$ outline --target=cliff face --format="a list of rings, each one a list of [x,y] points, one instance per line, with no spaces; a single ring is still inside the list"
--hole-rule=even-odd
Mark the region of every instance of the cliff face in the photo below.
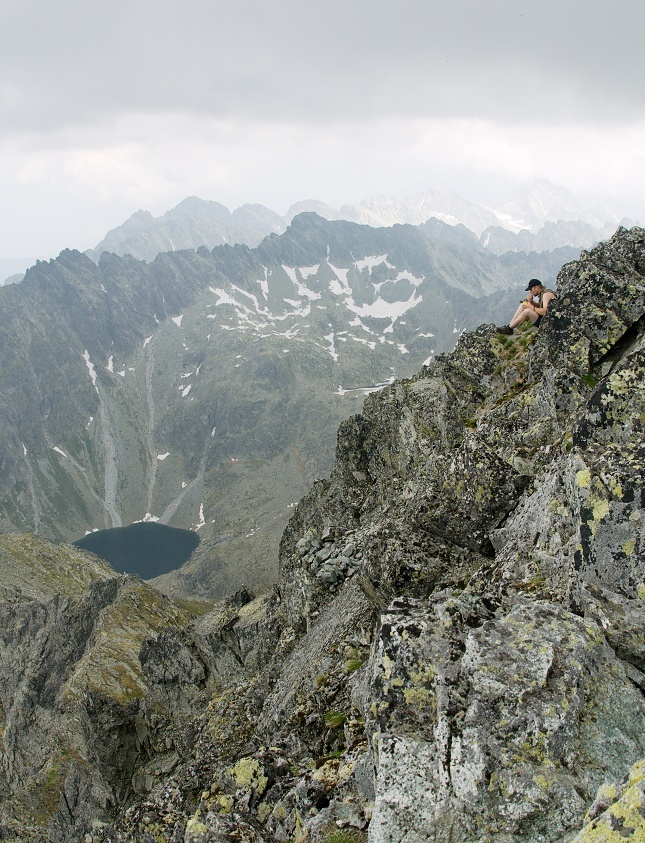
[[[116,634],[141,612],[128,604],[125,596],[144,587],[135,580],[100,580],[74,598],[9,595],[4,610],[12,615],[1,647],[4,665],[23,665],[29,645],[49,665],[43,630],[57,611],[73,644],[61,651],[47,681],[20,685],[29,710],[48,713],[20,720],[21,749],[12,690],[4,698],[4,834],[20,839],[147,841],[384,841],[544,841],[641,839],[645,832],[645,570],[642,484],[645,410],[645,230],[623,230],[560,272],[558,296],[541,328],[500,337],[491,324],[463,336],[454,352],[366,400],[364,411],[341,425],[333,471],[301,500],[281,540],[279,584],[259,599],[243,591],[198,619],[164,601],[132,635]],[[44,793],[59,795],[60,806],[36,823],[27,781],[50,770],[52,727],[46,718],[65,724],[76,759]],[[28,770],[28,735],[39,735],[43,751]],[[114,665],[129,664],[129,686]],[[109,618],[120,619],[101,637]]]

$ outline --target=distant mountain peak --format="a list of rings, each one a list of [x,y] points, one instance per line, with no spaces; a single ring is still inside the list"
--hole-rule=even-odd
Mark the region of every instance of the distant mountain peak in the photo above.
[[[231,212],[222,203],[190,196],[158,218],[147,211],[139,210],[119,227],[111,230],[96,248],[86,253],[97,263],[102,251],[110,251],[120,255],[129,254],[140,260],[151,261],[161,252],[204,247],[211,249],[218,245],[240,243],[255,247],[269,234],[282,234],[295,217],[303,213],[314,213],[326,221],[342,220],[377,227],[390,227],[397,224],[423,225],[433,218],[451,226],[463,225],[479,239],[484,248],[495,248],[498,252],[540,249],[543,242],[548,250],[566,245],[588,247],[612,232],[617,222],[609,211],[605,220],[586,210],[567,188],[557,185],[544,177],[514,189],[507,199],[495,207],[485,207],[439,185],[399,198],[377,194],[354,205],[344,204],[338,209],[314,197],[294,203],[283,217],[261,204],[246,204]],[[533,239],[549,224],[576,223],[578,228],[559,227],[537,240]],[[605,223],[614,225],[609,232]]]

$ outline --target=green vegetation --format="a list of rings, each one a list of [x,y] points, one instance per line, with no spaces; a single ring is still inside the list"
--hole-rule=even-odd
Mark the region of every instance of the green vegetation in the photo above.
[[[330,831],[325,837],[325,843],[364,843],[368,837],[365,832],[355,829],[342,829]]]
[[[591,388],[593,388],[598,384],[599,380],[595,376],[589,373],[582,377],[582,380],[585,385]]]
[[[343,726],[346,721],[346,716],[343,712],[337,711],[329,711],[325,713],[325,722],[329,727],[334,729]]]
[[[344,665],[346,672],[350,673],[359,669],[362,665],[364,661],[364,655],[359,648],[348,648],[345,653],[346,657]]]
[[[214,605],[214,602],[206,602],[197,600],[193,600],[185,598],[171,598],[171,602],[180,609],[194,617],[199,617],[204,615],[211,611]]]

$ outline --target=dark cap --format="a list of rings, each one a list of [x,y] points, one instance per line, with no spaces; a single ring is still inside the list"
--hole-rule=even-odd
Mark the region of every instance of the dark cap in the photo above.
[[[526,291],[528,291],[532,289],[532,287],[537,286],[542,286],[542,284],[539,280],[534,278],[530,280],[526,289]]]

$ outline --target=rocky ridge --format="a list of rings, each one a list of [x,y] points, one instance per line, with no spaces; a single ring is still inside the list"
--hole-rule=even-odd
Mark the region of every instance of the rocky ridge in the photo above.
[[[558,298],[538,333],[528,328],[507,339],[488,324],[462,336],[454,351],[366,400],[363,412],[340,425],[334,468],[299,503],[282,537],[278,585],[260,598],[242,591],[197,618],[165,602],[167,618],[127,646],[138,689],[133,700],[121,699],[117,685],[96,687],[80,669],[80,649],[69,648],[52,675],[78,676],[77,715],[91,737],[108,709],[128,752],[101,753],[89,738],[46,794],[60,794],[60,805],[37,823],[11,813],[27,778],[13,773],[26,757],[14,748],[3,799],[5,839],[113,841],[311,841],[317,843],[451,841],[638,841],[645,833],[643,774],[645,752],[645,571],[642,485],[645,406],[645,230],[619,230],[613,238],[561,269]],[[34,617],[31,633],[11,637],[3,623],[2,663],[22,665],[27,641],[38,641],[36,617],[46,603],[16,595],[4,604],[4,610]],[[70,696],[23,684],[27,710],[64,711]],[[94,601],[89,617],[102,617],[96,591],[142,589],[129,578],[95,583],[81,600]],[[4,755],[17,715],[10,691],[4,698]],[[44,727],[45,717],[20,723],[23,744]],[[93,675],[101,677],[106,651],[99,648]]]

